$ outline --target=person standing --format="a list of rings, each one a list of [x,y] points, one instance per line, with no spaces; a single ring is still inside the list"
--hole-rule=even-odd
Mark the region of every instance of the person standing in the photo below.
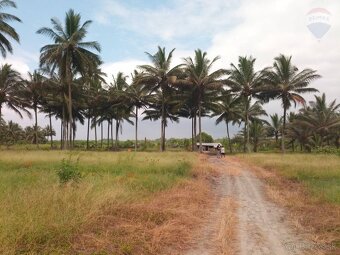
[[[225,157],[225,149],[223,145],[220,150],[221,150],[221,157]]]
[[[221,158],[221,146],[219,143],[216,148],[217,152],[217,158]]]

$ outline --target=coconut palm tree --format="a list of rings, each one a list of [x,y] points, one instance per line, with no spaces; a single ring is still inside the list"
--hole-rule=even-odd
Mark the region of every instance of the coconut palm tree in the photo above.
[[[168,125],[169,119],[172,123],[173,122],[179,123],[179,112],[182,106],[182,101],[180,95],[173,92],[172,91],[172,95],[165,98],[165,101],[162,101],[163,99],[162,93],[159,91],[153,95],[152,98],[149,99],[148,104],[148,108],[144,111],[144,115],[143,120],[150,120],[155,121],[163,118],[164,116],[164,123],[163,130],[161,131],[164,136],[165,136],[165,130]],[[164,109],[164,113],[163,114],[161,110],[162,108]]]
[[[11,14],[2,12],[3,8],[10,7],[15,8],[17,7],[14,1],[8,0],[0,0],[0,50],[3,57],[5,58],[8,52],[12,53],[13,52],[13,48],[10,39],[12,39],[19,43],[20,41],[19,36],[15,30],[12,26],[7,23],[10,21],[14,21],[21,22],[21,20],[17,17]]]
[[[251,105],[249,101],[252,97],[256,97],[262,91],[263,79],[264,75],[262,71],[255,71],[255,63],[256,59],[252,57],[240,57],[237,66],[231,63],[231,67],[227,72],[229,76],[226,82],[231,89],[231,91],[235,93],[242,98],[244,102],[242,106],[246,107],[244,110],[245,127],[244,152],[250,152],[249,135],[249,110],[247,107]]]
[[[253,148],[253,152],[258,152],[258,148],[262,139],[266,137],[267,131],[267,126],[266,126],[264,121],[257,120],[253,120],[255,121],[252,121],[249,127],[250,131],[250,137],[252,141],[254,147]]]
[[[38,108],[42,101],[43,96],[44,86],[46,83],[46,77],[43,76],[40,72],[36,70],[32,73],[28,72],[28,79],[24,81],[25,88],[24,91],[24,95],[25,99],[29,102],[30,106],[34,111],[35,121],[35,138],[32,142],[38,146],[39,141],[38,140],[38,117],[37,119],[38,112]]]
[[[184,59],[185,65],[185,71],[187,75],[187,80],[182,80],[176,81],[176,84],[180,84],[192,86],[194,95],[196,97],[198,106],[198,113],[199,135],[199,143],[200,153],[202,150],[202,139],[201,135],[202,131],[201,119],[202,115],[202,106],[205,101],[205,96],[208,90],[216,90],[222,88],[223,84],[222,77],[226,74],[226,70],[221,69],[211,72],[213,65],[219,58],[218,56],[212,59],[213,60],[208,59],[206,52],[203,52],[199,49],[195,50],[195,55],[194,60],[190,57]]]
[[[173,79],[181,73],[180,69],[181,65],[178,65],[172,68],[171,67],[171,63],[173,55],[174,49],[171,50],[169,54],[166,54],[165,48],[158,47],[158,51],[153,55],[147,52],[146,53],[153,65],[143,65],[139,66],[141,74],[138,78],[137,84],[143,84],[148,87],[151,93],[158,91],[162,92],[161,93],[161,98],[159,98],[161,103],[161,107],[160,111],[161,115],[161,137],[160,150],[163,151],[165,150],[165,138],[166,116],[166,110],[165,101],[168,101],[167,97],[169,97],[172,92],[172,88],[171,83],[173,83]]]
[[[311,92],[317,92],[318,90],[314,88],[308,87],[311,82],[321,77],[321,76],[317,74],[317,71],[310,69],[305,69],[301,71],[295,66],[293,65],[291,56],[286,56],[282,54],[276,57],[272,68],[265,69],[265,76],[266,88],[263,94],[264,97],[278,99],[282,100],[283,112],[283,123],[281,137],[281,149],[284,154],[285,150],[285,140],[286,116],[287,111],[291,106],[293,102],[295,106],[299,103],[305,104],[305,100],[300,94]]]
[[[275,138],[276,144],[278,143],[278,139],[282,128],[282,117],[279,117],[277,113],[270,115],[269,130],[270,135],[274,136]]]
[[[133,124],[129,118],[132,116],[131,113],[133,106],[130,104],[129,99],[126,94],[126,90],[127,90],[129,86],[127,82],[128,75],[127,77],[123,72],[118,72],[116,76],[117,77],[113,76],[113,83],[110,84],[109,93],[114,99],[114,104],[112,108],[112,116],[116,123],[115,132],[115,144],[116,150],[118,147],[119,137],[119,131],[123,132],[122,131],[122,125],[125,119],[128,123]]]
[[[84,40],[87,34],[88,28],[92,21],[88,20],[81,24],[81,16],[70,9],[66,14],[65,22],[64,26],[57,18],[52,18],[51,21],[53,28],[44,27],[38,30],[37,33],[48,37],[54,42],[41,48],[40,65],[43,66],[50,66],[52,71],[57,68],[62,81],[67,85],[67,91],[65,94],[65,98],[67,98],[67,120],[69,129],[68,133],[69,137],[69,148],[73,147],[71,143],[72,139],[74,122],[73,119],[72,94],[73,80],[75,74],[79,73],[83,75],[90,69],[95,69],[101,62],[99,56],[91,51],[92,50],[100,51],[100,47],[99,43],[94,41],[86,42]]]
[[[315,101],[310,103],[310,107],[307,107],[301,110],[301,112],[296,121],[296,125],[299,125],[307,129],[312,130],[313,134],[318,137],[318,141],[316,141],[316,145],[322,147],[325,140],[330,140],[337,129],[338,130],[340,127],[340,120],[339,116],[337,112],[340,108],[340,104],[337,104],[335,100],[328,104],[327,104],[324,92],[321,97],[319,96],[315,96]]]
[[[222,93],[221,100],[221,101],[218,106],[219,106],[214,112],[212,116],[212,117],[219,116],[216,120],[216,125],[222,122],[226,122],[227,132],[227,136],[229,147],[230,153],[233,154],[231,141],[229,131],[229,123],[231,122],[234,124],[240,122],[240,121],[243,117],[243,109],[241,109],[241,98],[233,95],[231,94],[227,91],[226,92]]]
[[[24,84],[22,79],[19,73],[13,69],[11,65],[5,64],[0,67],[0,120],[2,115],[2,108],[5,104],[9,108],[14,111],[22,118],[21,110],[27,113],[29,117],[31,116],[30,112],[26,109],[29,105],[23,98]]]
[[[139,109],[147,107],[147,103],[152,96],[153,95],[150,95],[148,90],[146,86],[143,85],[145,84],[138,84],[138,76],[140,75],[137,70],[134,70],[134,73],[131,75],[132,79],[132,85],[128,87],[128,88],[127,92],[130,103],[135,107],[134,117],[135,115],[135,151],[137,151],[138,147],[138,119]]]

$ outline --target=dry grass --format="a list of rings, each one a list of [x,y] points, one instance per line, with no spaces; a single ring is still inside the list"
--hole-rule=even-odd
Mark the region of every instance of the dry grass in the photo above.
[[[270,199],[286,208],[293,223],[297,229],[306,233],[309,239],[316,243],[315,247],[322,247],[320,250],[314,250],[316,254],[340,254],[340,206],[335,203],[330,203],[322,196],[315,195],[303,182],[290,178],[287,173],[282,174],[279,170],[281,163],[274,158],[279,157],[283,160],[282,156],[272,155],[266,154],[264,159],[263,155],[259,156],[262,161],[254,160],[257,155],[251,155],[249,159],[245,156],[234,157],[233,160],[237,161],[241,165],[245,161],[252,164],[249,168],[255,171],[256,174],[266,182],[266,192]],[[304,169],[308,169],[308,165],[313,165],[317,159],[312,159],[313,155],[310,155],[310,160],[302,160],[297,157],[295,160],[298,166],[303,165]],[[330,157],[331,160],[323,162],[322,166],[319,161],[320,171],[328,162],[332,167],[334,163],[334,158]],[[292,174],[294,171],[294,167],[289,169]],[[295,162],[289,161],[290,166]],[[275,162],[274,166],[268,162]],[[290,154],[290,159],[293,157]]]
[[[140,153],[84,152],[73,156],[80,157],[79,167],[84,176],[79,184],[73,185],[59,186],[56,170],[60,167],[61,160],[68,157],[67,153],[55,151],[0,151],[0,199],[2,203],[0,210],[0,254],[153,254],[166,253],[166,248],[172,246],[175,250],[188,246],[193,234],[200,223],[210,203],[209,169],[205,167],[204,159],[200,160],[199,167],[193,167],[197,159],[197,154],[181,152],[167,153]]]
[[[237,219],[236,214],[237,216],[237,203],[231,198],[225,198],[222,202],[223,202],[223,204],[222,208],[223,212],[220,219],[220,230],[218,236],[218,242],[216,242],[220,244],[219,250],[219,254],[222,255],[232,255],[236,253],[236,249],[235,244],[236,246],[237,232],[236,234]]]
[[[187,180],[167,191],[161,192],[149,199],[131,204],[108,204],[103,207],[100,212],[86,224],[75,238],[72,243],[74,253],[89,254],[124,254],[175,254],[186,249],[190,246],[195,235],[204,221],[205,216],[211,204],[209,197],[212,195],[209,186],[209,168],[204,162],[204,158],[201,158],[200,163],[195,166],[193,171],[191,180]]]

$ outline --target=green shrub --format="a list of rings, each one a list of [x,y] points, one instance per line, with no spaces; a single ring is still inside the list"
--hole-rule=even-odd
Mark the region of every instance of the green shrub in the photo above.
[[[322,154],[332,154],[339,155],[340,157],[340,149],[335,148],[337,147],[327,146],[323,146],[325,147],[318,147],[312,150],[312,152]]]
[[[82,175],[80,171],[79,170],[79,157],[76,162],[72,162],[71,157],[68,159],[63,159],[61,165],[60,169],[57,172],[58,178],[59,176],[59,181],[61,184],[65,184],[72,181],[73,182],[79,182],[82,177]]]

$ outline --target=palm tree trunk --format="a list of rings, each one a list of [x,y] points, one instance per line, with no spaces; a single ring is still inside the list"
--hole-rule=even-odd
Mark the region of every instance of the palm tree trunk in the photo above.
[[[103,129],[103,122],[102,120],[100,126],[101,124],[101,148],[103,148],[103,134],[104,130]]]
[[[165,150],[165,145],[166,141],[165,137],[167,136],[165,134],[166,130],[166,126],[164,121],[163,128],[163,143],[162,148],[164,152]]]
[[[197,112],[195,112],[194,119],[194,151],[198,150],[197,149]]]
[[[108,120],[107,133],[107,149],[109,149],[110,145],[110,120]]]
[[[111,121],[111,146],[113,149],[114,145],[114,139],[113,136],[114,138],[113,133],[113,118]]]
[[[63,128],[63,121],[61,118],[60,127],[60,132],[61,130],[60,135],[60,149],[63,149],[63,131],[64,133]]]
[[[72,147],[76,146],[75,145],[76,131],[75,127],[76,125],[75,121],[74,123],[73,121],[72,128]]]
[[[118,149],[118,142],[119,128],[119,120],[116,120],[116,126],[115,130],[116,128],[115,133],[115,148]]]
[[[248,106],[248,98],[246,98],[245,116],[245,135],[246,135],[244,151],[245,152],[249,153],[250,151],[250,141],[249,124],[249,116],[248,109],[249,111]]]
[[[276,147],[278,143],[278,134],[276,130],[275,135]]]
[[[198,119],[199,123],[199,152],[202,153],[202,136],[201,121],[201,103],[199,100],[199,121]]]
[[[62,135],[63,133],[62,140],[62,148],[63,150],[66,149],[67,145],[66,142],[67,144],[67,125],[66,116],[65,107],[63,107],[63,112],[62,110],[63,116],[62,122],[63,126],[63,130]]]
[[[192,126],[191,124],[191,130],[192,132],[191,131],[192,139],[191,137],[192,146],[192,150],[193,152],[195,148],[194,141],[194,119],[192,116],[191,120],[192,124],[191,122]]]
[[[72,135],[73,119],[72,100],[72,79],[71,62],[70,57],[67,52],[66,72],[66,76],[68,87],[68,112],[69,130],[69,149],[72,149]]]
[[[35,143],[38,149],[39,146],[38,139],[38,127],[37,112],[37,107],[38,106],[34,105],[35,121]]]
[[[97,124],[96,117],[94,118],[94,122],[95,126],[94,124],[95,138],[95,146],[97,149]]]
[[[165,136],[164,132],[165,128],[165,110],[164,99],[164,95],[162,99],[161,120],[161,137],[160,146],[160,150],[162,153],[165,149]]]
[[[233,153],[232,148],[230,136],[229,131],[229,126],[228,122],[226,123],[227,129],[227,134],[228,138],[229,148],[231,155]]]
[[[286,108],[284,105],[283,109],[284,107],[283,118],[283,125],[281,137],[281,149],[282,153],[285,153],[285,134],[286,118]]]
[[[88,151],[89,147],[89,139],[90,125],[90,117],[88,117],[87,133],[87,143],[86,148]]]
[[[137,151],[137,150],[138,144],[137,146],[138,140],[138,107],[136,107],[135,118],[135,151]]]
[[[51,142],[50,140],[51,144],[51,149],[53,149],[53,135],[52,120],[51,113],[49,113],[49,117],[50,129],[50,138]]]

